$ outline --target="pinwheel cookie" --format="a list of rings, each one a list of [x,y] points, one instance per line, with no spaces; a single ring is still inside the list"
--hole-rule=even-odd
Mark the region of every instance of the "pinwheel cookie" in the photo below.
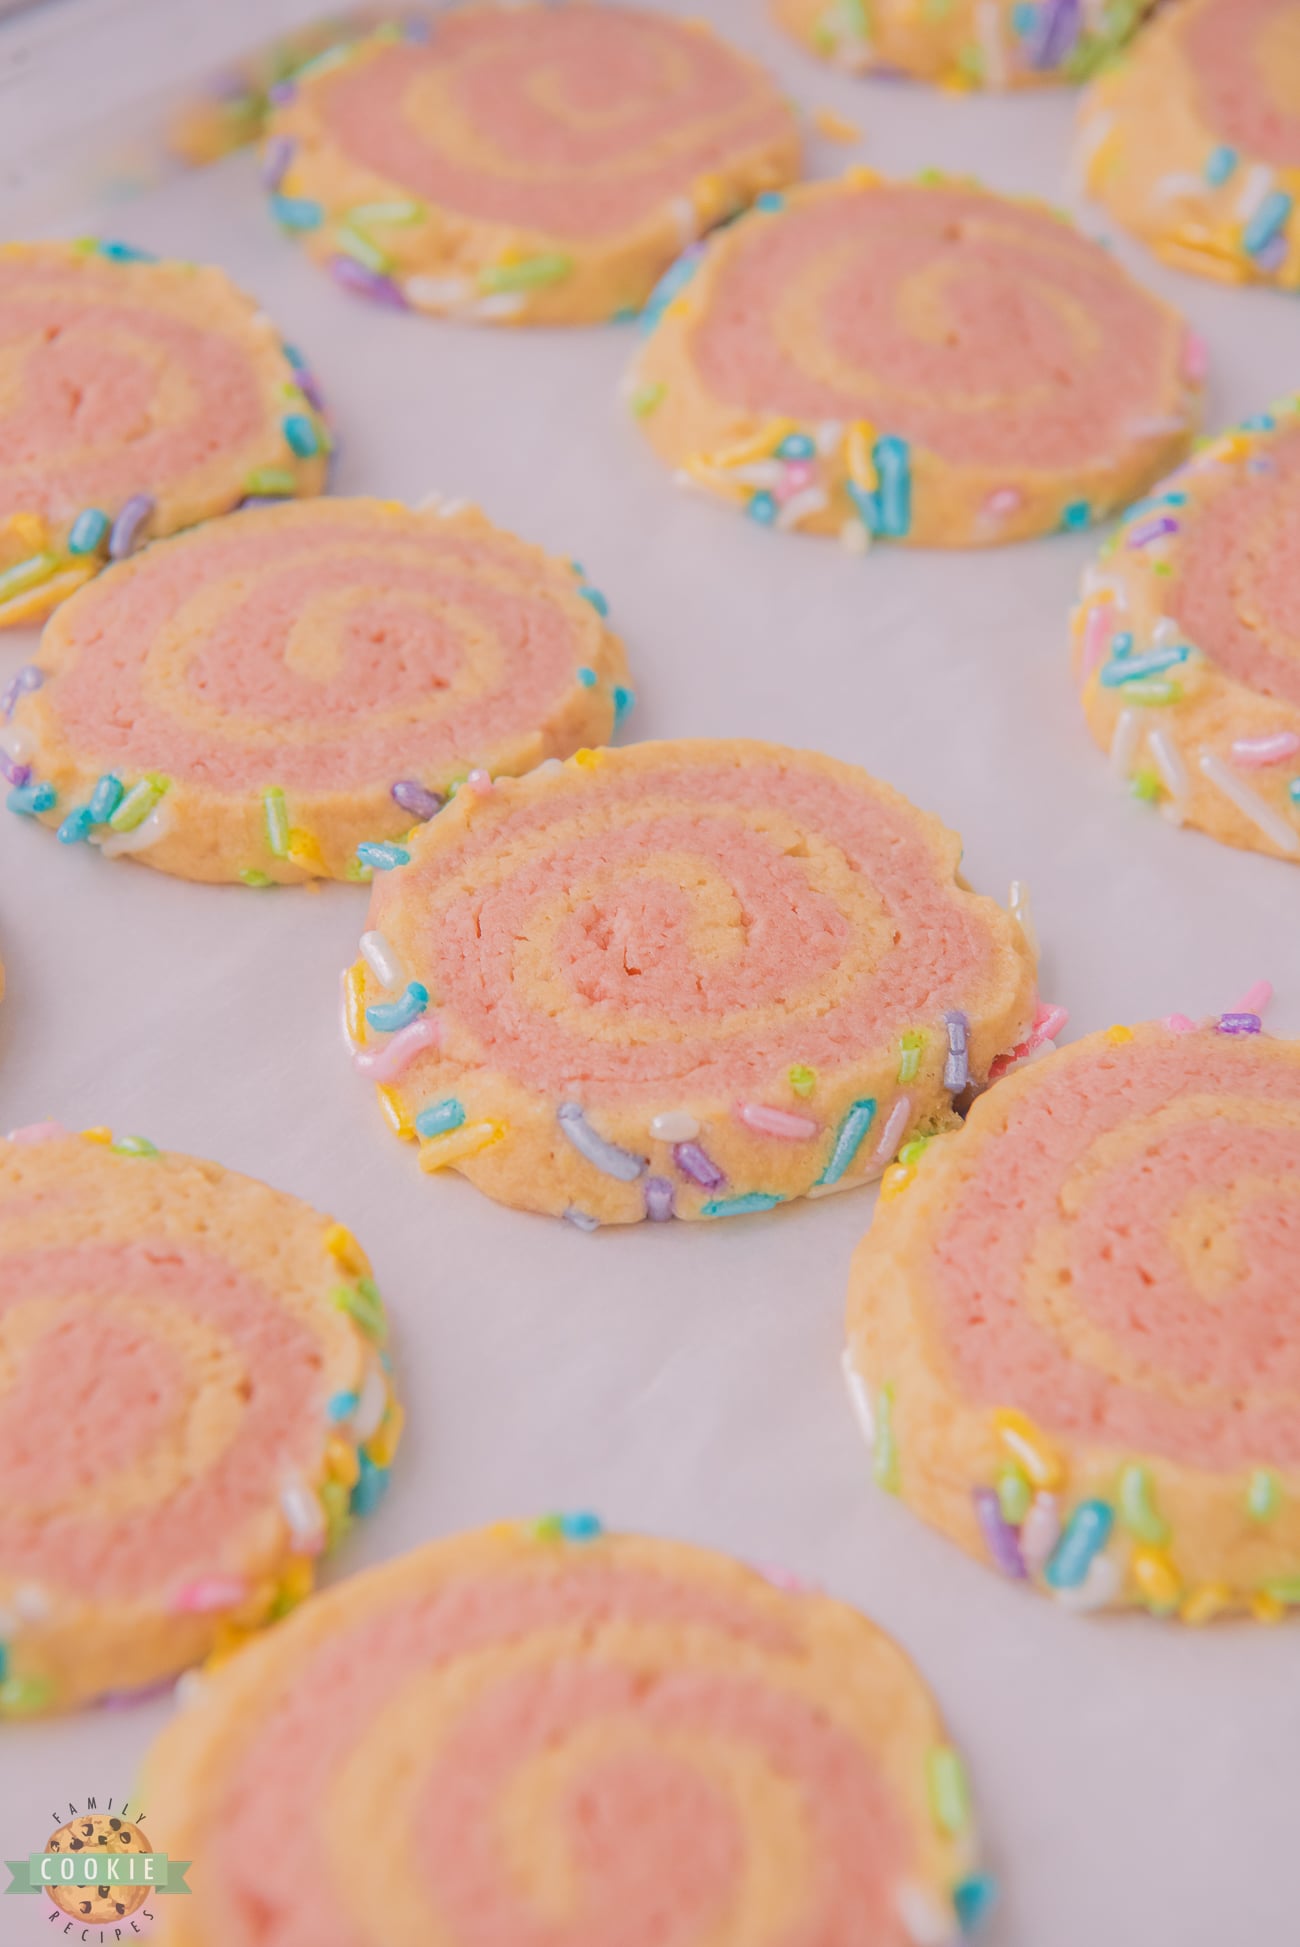
[[[385,1317],[364,1256],[348,1233],[296,1200],[210,1164],[158,1153],[150,1143],[97,1130],[76,1138],[47,1123],[0,1141],[0,1720],[135,1694],[164,1683],[284,1612],[311,1589],[316,1558],[380,1498],[401,1425],[381,1351]]]
[[[1300,1196],[1300,1044],[1263,1038],[1257,1013],[1235,1012],[1198,1026],[1184,1017],[1095,1034],[1015,1073],[979,1098],[961,1132],[938,1140],[884,1189],[876,1218],[854,1261],[848,1309],[847,1378],[873,1446],[876,1479],[968,1550],[1073,1608],[1136,1604],[1197,1623],[1224,1609],[1249,1609],[1266,1621],[1300,1600],[1300,1308],[1294,1271],[1294,1231]]]
[[[155,261],[124,244],[85,242],[0,245],[0,626],[36,621],[105,565],[151,540],[232,508],[248,497],[310,495],[325,488],[329,441],[314,380],[265,315],[217,268],[173,261]]]
[[[418,24],[418,38],[388,29],[325,56],[302,72],[272,123],[264,163],[275,215],[342,286],[392,306],[514,324],[600,321],[639,310],[663,270],[691,239],[799,171],[800,145],[794,113],[762,70],[716,37],[707,23],[571,1],[571,5],[470,5]]]
[[[980,546],[1084,525],[1130,500],[1186,451],[1198,416],[1203,377],[1197,348],[1177,315],[1130,280],[1107,252],[1042,204],[1011,200],[954,181],[889,182],[860,169],[839,180],[761,198],[755,212],[679,262],[648,307],[654,328],[630,380],[630,402],[653,446],[685,484],[719,496],[763,526],[833,534],[860,550],[877,537],[934,546]]]
[[[1266,282],[1288,291],[1300,290],[1300,14],[1293,0],[1184,0],[1165,9],[1141,38],[1130,59],[1098,79],[1085,96],[1081,117],[1081,160],[1086,186],[1122,224],[1179,267],[1231,283]]]
[[[1155,0],[987,0],[941,0],[921,5],[918,0],[773,0],[777,19],[815,52],[849,70],[903,72],[947,87],[1004,89],[1080,80],[1089,74],[1127,40]]]
[[[1195,826],[1230,844],[1300,861],[1300,398],[1294,398],[1203,447],[1194,459],[1131,512],[1100,563],[1089,571],[1073,621],[1074,660],[1087,719],[1121,783],[1176,822]]]
[[[464,792],[411,843],[409,863],[377,876],[361,958],[344,978],[346,1021],[358,1071],[375,1082],[397,1133],[417,1140],[424,1169],[456,1168],[496,1199],[593,1228],[600,1223],[735,1216],[877,1176],[908,1140],[953,1122],[953,1103],[1028,1031],[1034,1014],[1034,964],[1019,924],[959,879],[959,840],[864,772],[822,756],[755,742],[698,740],[583,753],[522,778]]]
[[[9,729],[0,731],[11,809],[57,826],[61,841],[134,857],[182,877],[263,885],[320,876],[355,878],[398,855],[391,843],[434,814],[461,780],[517,771],[608,737],[632,701],[621,644],[605,624],[606,600],[577,570],[496,529],[476,509],[412,511],[397,502],[327,499],[244,511],[153,547],[109,571],[66,605],[47,627],[37,663],[15,678]]]
[[[990,1908],[993,1882],[978,1872],[967,1774],[916,1671],[892,1641],[858,1613],[815,1592],[791,1593],[723,1556],[674,1542],[604,1534],[590,1514],[497,1526],[428,1545],[337,1586],[217,1674],[146,1758],[145,1784],[167,1852],[191,1858],[190,1897],[169,1914],[168,1947],[328,1947],[381,1938],[387,1947],[475,1947],[490,1941],[633,1947],[706,1940],[718,1947],[767,1947],[779,1938],[831,1947],[946,1947]]]

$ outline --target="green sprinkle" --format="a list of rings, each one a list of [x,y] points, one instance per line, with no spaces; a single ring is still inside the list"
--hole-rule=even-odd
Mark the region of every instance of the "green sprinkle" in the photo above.
[[[1161,791],[1161,779],[1153,769],[1143,768],[1135,773],[1130,783],[1131,794],[1141,801],[1151,803],[1158,801]]]
[[[345,223],[336,228],[333,241],[336,249],[377,274],[386,275],[393,269],[393,258],[362,233]]]
[[[19,562],[0,574],[0,602],[15,598],[51,579],[62,565],[60,557],[51,553],[43,552]]]
[[[1158,576],[1167,577],[1172,574],[1171,564],[1166,561],[1160,560],[1149,563],[1152,573]]]
[[[376,224],[387,225],[408,225],[423,221],[427,216],[427,209],[424,203],[414,200],[376,201],[353,207],[346,212],[346,220],[350,225],[364,227]]]
[[[1275,1600],[1288,1606],[1300,1606],[1300,1574],[1271,1581],[1264,1585],[1264,1592]]]
[[[898,1073],[899,1083],[908,1083],[915,1079],[919,1070],[920,1056],[925,1037],[919,1032],[909,1031],[900,1038],[900,1063]]]
[[[1009,1526],[1018,1528],[1027,1514],[1033,1498],[1033,1489],[1026,1476],[1016,1466],[1007,1466],[998,1474],[997,1491],[1001,1515]]]
[[[1161,1547],[1169,1540],[1169,1527],[1156,1508],[1149,1469],[1140,1464],[1134,1463],[1124,1466],[1119,1477],[1117,1501],[1121,1520],[1131,1533],[1148,1545]]]
[[[895,1494],[899,1493],[899,1471],[897,1447],[893,1421],[894,1403],[894,1388],[892,1382],[887,1382],[879,1391],[876,1404],[876,1432],[873,1462],[873,1474],[878,1485],[888,1492]]]
[[[788,1074],[789,1085],[794,1093],[805,1098],[811,1095],[815,1087],[816,1079],[815,1071],[806,1065],[796,1064],[789,1069]]]
[[[355,1286],[339,1286],[334,1293],[334,1303],[350,1314],[364,1333],[378,1344],[384,1344],[387,1334],[387,1325],[382,1299],[372,1279],[368,1277],[358,1280]]]
[[[949,1837],[959,1837],[968,1827],[971,1815],[970,1791],[964,1764],[958,1753],[950,1746],[940,1745],[928,1750],[926,1762],[927,1784],[931,1814],[936,1828]]]
[[[505,292],[532,288],[562,281],[573,269],[573,259],[561,253],[546,253],[517,262],[489,267],[481,272],[478,279],[479,288],[486,292]]]
[[[289,840],[289,819],[283,791],[280,787],[270,786],[262,792],[268,846],[273,856],[283,858],[287,856]]]
[[[530,1531],[534,1538],[548,1542],[563,1540],[563,1524],[561,1516],[557,1514],[551,1514],[542,1517],[532,1524]]]
[[[905,1167],[911,1167],[918,1161],[933,1140],[931,1136],[920,1136],[911,1140],[900,1149],[896,1161]]]
[[[21,1678],[13,1676],[0,1683],[0,1715],[19,1716],[32,1714],[43,1708],[53,1698],[53,1686],[48,1680],[37,1678]]]
[[[1183,700],[1184,692],[1183,686],[1175,680],[1157,679],[1135,681],[1124,686],[1124,701],[1150,706],[1161,706],[1179,703]]]
[[[349,1506],[350,1495],[341,1482],[330,1479],[321,1484],[317,1490],[326,1518],[326,1547],[331,1550],[339,1544],[351,1525]]]
[[[298,482],[295,474],[288,469],[272,467],[262,467],[253,470],[245,479],[244,490],[247,495],[258,496],[292,496],[296,493]]]
[[[158,1154],[157,1147],[147,1138],[140,1136],[126,1136],[112,1143],[111,1148],[114,1153],[138,1157],[152,1157]]]
[[[1246,1503],[1248,1513],[1254,1521],[1267,1522],[1273,1519],[1279,1511],[1282,1497],[1280,1485],[1276,1475],[1271,1470],[1261,1469],[1252,1474],[1247,1490]]]
[[[247,886],[259,889],[270,887],[276,883],[271,877],[264,872],[254,869],[246,869],[240,873],[241,882]]]
[[[648,416],[662,401],[667,394],[667,386],[662,382],[652,382],[637,388],[631,395],[630,404],[632,413],[638,417]]]
[[[133,831],[141,825],[168,788],[168,779],[152,774],[138,782],[125,794],[108,822],[111,830],[119,833]]]

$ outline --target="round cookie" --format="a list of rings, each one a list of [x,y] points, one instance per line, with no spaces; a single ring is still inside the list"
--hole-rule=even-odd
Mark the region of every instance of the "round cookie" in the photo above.
[[[301,73],[272,122],[264,163],[275,215],[343,287],[392,306],[511,324],[596,322],[636,312],[684,244],[746,204],[757,191],[795,178],[801,159],[795,114],[763,70],[717,37],[707,23],[571,1],[567,5],[466,5],[417,24],[420,38],[387,29],[324,56]]]
[[[44,1123],[0,1141],[0,1720],[140,1694],[229,1649],[311,1591],[317,1557],[380,1498],[401,1427],[383,1356],[384,1313],[364,1256],[348,1232],[294,1199],[208,1163],[160,1153],[149,1142],[96,1129],[77,1137]]]
[[[863,771],[823,756],[756,742],[694,740],[585,753],[482,792],[465,791],[410,844],[410,863],[376,877],[362,957],[344,977],[345,1024],[358,1071],[375,1082],[396,1133],[417,1141],[423,1169],[457,1168],[498,1201],[567,1218],[576,1225],[738,1215],[875,1178],[907,1142],[954,1121],[954,1102],[1023,1036],[1034,1018],[1034,958],[1016,921],[960,880],[958,838]]]
[[[1156,0],[1014,0],[945,0],[926,6],[915,0],[772,0],[776,19],[815,53],[850,71],[902,73],[954,89],[988,88],[998,90],[1081,80],[1090,74],[1129,38]]]
[[[1130,512],[1099,563],[1089,570],[1073,618],[1074,666],[1089,727],[1110,756],[1117,779],[1176,823],[1193,825],[1230,844],[1300,861],[1300,399],[1299,395],[1200,448],[1195,458]]]
[[[1182,268],[1229,283],[1265,282],[1287,291],[1300,290],[1300,15],[1293,0],[1185,0],[1162,11],[1128,59],[1092,83],[1081,108],[1080,160],[1085,186],[1124,227],[1145,240],[1161,257]]]
[[[0,730],[12,809],[55,826],[64,843],[92,842],[105,854],[125,853],[183,878],[264,885],[319,876],[361,878],[465,779],[521,770],[608,737],[632,701],[621,644],[605,624],[606,600],[575,567],[492,527],[476,509],[412,511],[399,503],[331,498],[243,511],[156,546],[113,568],[64,606],[47,627],[36,664],[17,678],[9,729]]]
[[[172,533],[254,497],[317,494],[326,487],[329,441],[314,380],[265,315],[218,268],[151,258],[129,246],[86,239],[76,243],[0,244],[0,627],[36,621],[110,561],[123,558],[146,540]]]
[[[191,1895],[169,1915],[169,1947],[332,1947],[381,1936],[387,1947],[525,1947],[653,1947],[668,1940],[734,1947],[815,1940],[819,1947],[945,1947],[989,1910],[993,1882],[978,1872],[966,1771],[918,1674],[893,1642],[857,1612],[815,1592],[792,1593],[722,1555],[668,1541],[604,1534],[592,1515],[497,1526],[426,1545],[331,1589],[217,1675],[194,1706],[173,1721],[146,1760],[145,1779],[167,1852],[192,1858]],[[348,1851],[371,1862],[364,1880],[348,1870]]]
[[[843,178],[760,199],[755,212],[679,262],[648,307],[654,326],[629,382],[630,403],[653,447],[685,484],[720,496],[762,526],[832,534],[857,551],[879,538],[943,547],[987,545],[1082,526],[1127,503],[1188,450],[1204,384],[1200,349],[1176,314],[1132,281],[1106,252],[1041,203],[1011,200],[956,181],[891,182],[856,169]]]
[[[1014,1073],[979,1099],[960,1132],[931,1144],[912,1171],[886,1181],[877,1215],[852,1264],[845,1371],[864,1431],[873,1442],[875,1479],[970,1552],[1075,1609],[1134,1604],[1193,1623],[1238,1608],[1270,1621],[1300,1599],[1300,1331],[1292,1236],[1300,1192],[1300,1044],[1262,1037],[1258,1014],[1237,1011],[1198,1025],[1183,1017],[1094,1034]]]
[[[57,1884],[46,1888],[50,1899],[58,1910],[88,1926],[106,1927],[132,1915],[144,1905],[151,1889],[147,1884],[111,1881],[104,1884]],[[131,1852],[150,1853],[152,1844],[136,1824],[107,1814],[86,1813],[60,1827],[47,1842],[45,1852],[77,1854],[91,1849],[110,1858]]]

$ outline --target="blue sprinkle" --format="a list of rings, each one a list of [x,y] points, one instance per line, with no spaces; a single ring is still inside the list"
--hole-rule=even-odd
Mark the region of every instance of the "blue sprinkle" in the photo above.
[[[614,711],[614,728],[618,728],[635,705],[635,693],[629,688],[620,685],[615,687],[613,693]]]
[[[1181,491],[1173,491],[1166,493],[1152,495],[1141,499],[1125,509],[1123,518],[1127,522],[1133,521],[1139,516],[1146,513],[1160,511],[1170,506],[1181,506],[1186,504],[1188,497],[1186,493]]]
[[[74,809],[68,814],[58,828],[57,836],[60,843],[68,845],[87,841],[93,823],[89,806],[82,806]]]
[[[396,1032],[424,1014],[427,1008],[429,998],[427,989],[421,982],[411,982],[402,997],[396,1002],[376,1003],[367,1007],[365,1017],[368,1025],[378,1032],[385,1033]]]
[[[1076,1508],[1045,1567],[1044,1576],[1050,1587],[1060,1590],[1074,1589],[1083,1583],[1094,1558],[1107,1543],[1113,1526],[1113,1511],[1106,1503],[1089,1499]]]
[[[1262,413],[1246,419],[1241,422],[1242,429],[1247,430],[1270,431],[1275,429],[1277,423],[1275,417],[1268,413]]]
[[[1064,508],[1061,518],[1061,526],[1064,531],[1077,531],[1085,528],[1091,523],[1092,511],[1090,503],[1084,499],[1070,503]]]
[[[603,1533],[603,1524],[598,1516],[588,1511],[582,1511],[571,1514],[562,1514],[559,1518],[561,1533],[566,1539],[574,1541],[585,1541],[595,1539]]]
[[[781,193],[773,191],[763,191],[754,199],[754,207],[761,211],[773,213],[781,210],[785,204],[785,198]]]
[[[7,795],[6,803],[9,810],[20,815],[33,816],[54,809],[57,804],[57,793],[52,785],[45,783],[34,783],[13,788]]]
[[[358,1451],[357,1456],[360,1471],[351,1493],[349,1507],[352,1514],[363,1517],[371,1513],[379,1504],[387,1490],[390,1476],[389,1469],[376,1466],[363,1451]]]
[[[1118,632],[1112,639],[1111,654],[1114,659],[1122,659],[1131,655],[1134,643],[1134,638],[1132,633],[1128,631]]]
[[[1100,678],[1102,686],[1112,688],[1156,674],[1187,660],[1189,653],[1188,645],[1173,645],[1138,656],[1126,655],[1117,662],[1112,661],[1102,668]]]
[[[778,506],[774,496],[766,490],[758,490],[747,503],[746,512],[749,517],[764,526],[771,526],[777,518]]]
[[[657,325],[665,310],[687,287],[695,275],[703,256],[703,246],[694,244],[672,265],[655,286],[640,315],[643,332],[649,332]]]
[[[727,1198],[708,1201],[701,1206],[701,1215],[708,1217],[719,1217],[736,1216],[767,1211],[784,1201],[783,1195],[775,1193],[752,1192]]]
[[[96,825],[108,822],[118,807],[124,795],[124,787],[118,778],[110,773],[101,777],[97,782],[89,802],[89,811],[91,822]]]
[[[359,863],[374,870],[388,871],[409,864],[410,854],[406,848],[392,843],[367,841],[360,844],[356,850]]]
[[[953,1905],[961,1932],[968,1936],[977,1931],[993,1910],[998,1898],[998,1884],[991,1874],[971,1875],[953,1888]]]
[[[306,359],[297,346],[286,341],[282,343],[281,349],[288,363],[296,369],[306,369]]]
[[[582,1211],[576,1206],[571,1205],[562,1212],[562,1220],[583,1233],[593,1233],[601,1227],[600,1221],[597,1217]]]
[[[454,1131],[466,1121],[466,1111],[461,1102],[452,1096],[431,1105],[419,1113],[414,1121],[417,1133],[423,1140]]]
[[[875,1098],[864,1098],[852,1103],[841,1123],[830,1158],[818,1183],[824,1185],[836,1183],[853,1162],[864,1138],[872,1126],[877,1108]]]
[[[8,1648],[6,1643],[0,1640],[0,1683],[7,1677],[8,1664]]]
[[[343,1422],[351,1418],[359,1404],[359,1395],[354,1391],[342,1391],[331,1396],[326,1405],[326,1413],[329,1420],[335,1423]]]
[[[1249,255],[1258,256],[1280,234],[1289,220],[1293,206],[1293,198],[1288,192],[1278,189],[1267,195],[1245,227],[1242,237],[1243,247]]]
[[[286,440],[295,455],[305,458],[314,456],[319,451],[319,437],[315,424],[308,415],[295,413],[285,417],[282,427]]]
[[[68,542],[69,552],[75,555],[91,554],[97,550],[108,532],[110,524],[107,514],[99,509],[91,507],[80,512],[71,526]]]
[[[598,679],[595,670],[587,666],[582,666],[577,671],[577,679],[584,688],[590,688],[595,686]]]
[[[861,521],[872,536],[878,535],[882,528],[882,515],[878,494],[859,486],[849,479],[846,483],[847,490]]]
[[[786,460],[805,460],[813,458],[816,452],[815,441],[804,433],[794,433],[787,436],[781,441],[776,450],[777,457]]]
[[[561,1104],[557,1112],[557,1118],[562,1132],[574,1148],[597,1169],[621,1181],[632,1182],[643,1174],[647,1166],[645,1159],[605,1139],[588,1122],[579,1103],[570,1101]]]
[[[420,17],[411,17],[406,20],[403,29],[404,38],[410,43],[420,45],[428,42],[432,33],[432,23]]]
[[[599,590],[589,585],[583,585],[578,592],[583,598],[588,601],[591,605],[602,618],[607,617],[609,612],[609,605],[607,600]]]
[[[910,451],[907,441],[889,436],[877,441],[872,452],[879,480],[878,495],[880,513],[880,533],[885,537],[900,538],[906,536],[911,526],[911,496]]]
[[[1293,804],[1300,806],[1300,777],[1292,780],[1289,786],[1289,795]]]
[[[1213,150],[1205,163],[1204,174],[1206,181],[1212,186],[1217,187],[1222,185],[1232,176],[1238,165],[1239,158],[1236,150],[1228,145],[1220,145]]]
[[[108,259],[120,262],[143,262],[150,263],[158,261],[155,254],[123,242],[110,240],[100,240],[97,245],[98,254]]]
[[[275,194],[269,199],[272,213],[280,224],[287,229],[301,231],[312,230],[319,227],[323,221],[324,213],[322,205],[313,199],[303,198],[293,198]]]

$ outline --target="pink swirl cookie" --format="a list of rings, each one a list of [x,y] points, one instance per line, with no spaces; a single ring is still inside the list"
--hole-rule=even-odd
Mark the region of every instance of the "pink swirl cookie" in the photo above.
[[[1034,959],[1016,922],[960,882],[958,838],[864,772],[826,757],[755,742],[699,740],[590,752],[485,790],[466,790],[410,844],[410,863],[377,877],[361,958],[344,978],[345,1020],[357,1070],[375,1082],[398,1135],[418,1141],[422,1168],[458,1168],[491,1197],[579,1225],[738,1215],[875,1178],[909,1139],[953,1122],[953,1102],[1023,1038],[1034,1015]]]
[[[1193,825],[1230,844],[1300,861],[1300,395],[1202,447],[1195,458],[1135,508],[1089,573],[1073,621],[1074,664],[1089,727],[1110,755],[1117,779],[1176,823]]]
[[[349,1947],[378,1938],[392,1947],[655,1947],[707,1940],[711,1947],[774,1947],[777,1940],[829,1947],[947,1947],[988,1912],[994,1885],[978,1871],[967,1773],[918,1674],[893,1642],[857,1612],[814,1592],[792,1594],[723,1556],[674,1542],[604,1534],[592,1515],[497,1526],[427,1545],[333,1588],[243,1654],[168,1729],[145,1762],[159,1845],[190,1859],[192,1895],[167,1916],[170,1947]]]
[[[1134,1604],[1193,1623],[1234,1608],[1271,1620],[1300,1600],[1300,1319],[1293,1246],[1300,1201],[1300,1044],[1263,1038],[1257,1013],[1234,1012],[1198,1026],[1185,1018],[1095,1034],[1017,1072],[978,1100],[961,1132],[929,1146],[904,1183],[890,1184],[853,1264],[845,1373],[873,1451],[876,1480],[1010,1580],[1033,1583],[1071,1608]]]
[[[0,1140],[0,1719],[128,1697],[161,1684],[207,1657],[223,1654],[311,1590],[316,1558],[380,1498],[401,1426],[383,1360],[384,1313],[364,1256],[349,1233],[294,1199],[219,1169],[101,1129],[74,1138],[48,1123]]]
[[[329,443],[314,382],[262,312],[216,268],[154,259],[125,245],[86,240],[78,243],[10,244],[0,248],[0,626],[36,621],[110,561],[129,555],[143,540],[171,533],[253,497],[316,494],[325,488]]]
[[[392,501],[324,499],[244,511],[154,547],[109,571],[64,607],[46,629],[37,663],[16,680],[1,764],[17,773],[9,808],[57,826],[60,840],[131,855],[177,876],[263,885],[320,876],[368,879],[373,865],[393,863],[411,826],[429,818],[468,775],[477,783],[608,738],[632,701],[621,644],[605,624],[606,600],[575,567],[492,527],[476,510],[414,512]]]
[[[648,309],[656,325],[630,380],[630,401],[653,446],[683,483],[720,496],[763,526],[835,535],[856,551],[881,538],[932,546],[981,546],[1085,525],[1131,500],[1186,451],[1197,419],[1203,375],[1179,316],[1130,280],[1110,255],[1043,204],[1009,199],[953,181],[890,182],[856,169],[841,179],[759,199],[756,211],[673,268]]]
[[[639,310],[663,270],[692,238],[799,170],[800,144],[794,113],[764,71],[716,37],[706,22],[573,2],[565,5],[470,5],[336,49],[302,71],[272,123],[264,160],[274,213],[341,285],[390,306],[513,324],[600,321]]]
[[[1165,9],[1139,40],[1129,60],[1101,76],[1086,94],[1081,114],[1081,159],[1086,186],[1126,228],[1145,239],[1160,256],[1182,268],[1229,283],[1265,282],[1287,291],[1300,290],[1300,16],[1294,0],[1184,0]]]
[[[773,0],[776,19],[815,52],[851,72],[909,74],[950,89],[1007,89],[1080,80],[1090,74],[1129,38],[1156,0],[1027,0],[928,0]]]

